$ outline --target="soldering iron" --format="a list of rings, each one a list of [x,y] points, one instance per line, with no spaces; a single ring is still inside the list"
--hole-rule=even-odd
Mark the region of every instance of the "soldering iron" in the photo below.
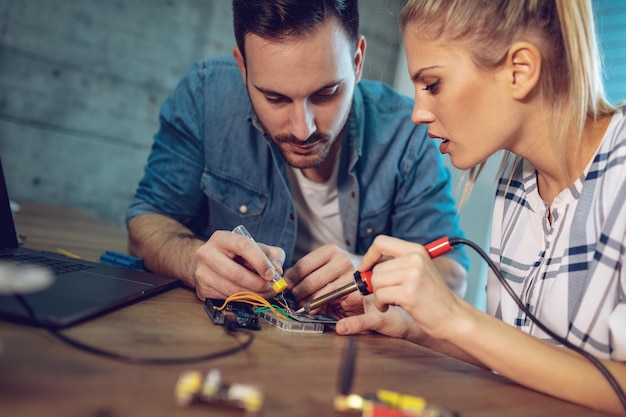
[[[354,274],[354,281],[346,285],[308,302],[296,312],[300,313],[304,312],[308,313],[313,310],[355,291],[358,289],[363,295],[371,294],[373,290],[371,283],[372,271],[356,271]],[[435,258],[450,251],[453,245],[447,237],[443,237],[424,246],[428,253],[431,259]]]

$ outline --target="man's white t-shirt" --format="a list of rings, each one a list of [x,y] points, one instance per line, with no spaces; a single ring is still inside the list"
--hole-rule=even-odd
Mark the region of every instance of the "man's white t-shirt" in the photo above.
[[[297,236],[294,257],[296,261],[310,252],[326,244],[334,244],[343,249],[347,249],[343,233],[343,228],[340,215],[337,182],[337,178],[339,163],[339,158],[337,158],[331,176],[326,183],[316,183],[306,178],[300,169],[287,167],[287,173],[297,211]]]

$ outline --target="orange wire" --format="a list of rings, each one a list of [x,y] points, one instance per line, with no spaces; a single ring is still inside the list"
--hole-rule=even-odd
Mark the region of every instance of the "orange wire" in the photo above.
[[[225,299],[223,305],[215,309],[220,311],[225,309],[228,303],[233,302],[240,302],[250,304],[256,307],[267,307],[276,315],[285,318],[289,319],[283,314],[273,305],[269,301],[257,294],[252,292],[243,291],[241,292],[235,293]]]

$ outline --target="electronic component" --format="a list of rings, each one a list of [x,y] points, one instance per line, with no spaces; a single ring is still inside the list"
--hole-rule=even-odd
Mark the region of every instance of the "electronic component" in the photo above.
[[[223,382],[220,371],[216,369],[212,369],[205,375],[198,371],[191,370],[183,371],[178,378],[175,389],[175,393],[176,401],[179,406],[186,406],[196,403],[205,403],[220,406],[225,406],[241,408],[245,410],[249,416],[257,416],[261,411],[264,399],[263,394],[257,386],[247,384],[235,383],[228,384]]]
[[[271,312],[259,312],[258,314],[259,318],[282,330],[294,332],[317,333],[323,333],[325,327],[324,323],[312,322],[302,322],[295,319],[286,319],[278,316]]]
[[[328,315],[321,314],[298,313],[291,311],[286,311],[286,314],[291,318],[300,322],[309,323],[315,323],[334,324],[339,320]]]
[[[254,330],[260,330],[260,325],[258,320],[258,316],[253,310],[253,306],[247,303],[232,301],[227,303],[224,309],[219,310],[223,305],[225,300],[206,298],[204,305],[205,310],[213,322],[214,324],[223,325],[228,322],[236,322],[239,327]]]
[[[261,328],[257,319],[261,318],[265,321],[283,330],[300,332],[323,333],[325,324],[334,324],[338,320],[330,316],[321,314],[315,315],[304,313],[296,313],[289,307],[287,299],[281,295],[274,299],[274,304],[254,293],[246,292],[239,292],[223,300],[209,298],[205,300],[204,307],[208,315],[215,324],[228,326],[227,322],[235,323],[239,327],[257,330]]]
[[[330,316],[321,314],[315,315],[304,313],[296,313],[288,309],[284,310],[284,312],[289,318],[280,317],[269,311],[262,311],[257,313],[259,318],[282,330],[296,332],[323,333],[326,324],[334,324],[338,320]]]
[[[119,266],[132,269],[141,270],[145,270],[144,263],[143,259],[139,258],[129,255],[113,251],[106,251],[100,255],[100,262],[105,263],[110,265]]]

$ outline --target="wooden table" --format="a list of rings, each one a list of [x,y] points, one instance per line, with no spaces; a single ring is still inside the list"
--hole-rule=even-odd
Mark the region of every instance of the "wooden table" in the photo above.
[[[264,324],[262,330],[254,332],[255,339],[247,350],[215,360],[185,365],[138,365],[114,361],[77,350],[57,340],[44,330],[0,321],[0,416],[14,417],[91,416],[243,416],[242,410],[200,404],[182,408],[176,405],[174,390],[180,372],[189,369],[204,371],[214,368],[220,369],[224,381],[259,385],[265,396],[263,416],[348,416],[333,409],[333,400],[337,391],[340,360],[349,338],[336,335],[332,330],[319,334],[289,333]],[[529,390],[484,370],[402,340],[372,334],[358,336],[358,354],[352,392],[360,394],[372,393],[381,388],[426,398],[430,402],[458,412],[460,416],[537,416],[596,416],[604,414]],[[65,334],[90,344],[125,354],[168,357],[198,356],[235,346],[235,340],[210,321],[194,292],[184,288],[177,288],[66,330]],[[22,202],[22,211],[15,216],[18,227],[27,237],[25,245],[32,248],[51,250],[61,248],[95,261],[104,250],[126,251],[126,232],[76,210]]]

